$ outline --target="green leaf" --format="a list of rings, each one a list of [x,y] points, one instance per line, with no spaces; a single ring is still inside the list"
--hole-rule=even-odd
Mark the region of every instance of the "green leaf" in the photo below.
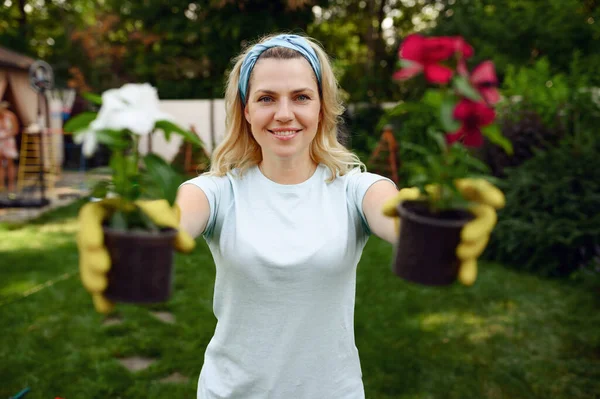
[[[492,124],[482,128],[483,135],[487,137],[491,142],[503,148],[507,154],[512,155],[513,153],[513,147],[511,141],[504,137],[498,125],[496,124]]]
[[[430,179],[429,183],[437,183],[439,179],[442,168],[439,157],[431,155],[427,155],[429,156],[424,157],[425,167],[427,168]]]
[[[117,170],[123,170],[125,165],[124,158],[123,154],[120,152],[113,152],[109,161],[109,165],[113,171],[113,173]]]
[[[94,112],[83,112],[69,119],[65,124],[63,128],[65,132],[73,133],[75,135],[88,127],[92,121],[96,119],[98,113]]]
[[[170,134],[174,132],[180,135],[187,141],[200,147],[204,147],[205,145],[197,135],[191,131],[185,130],[173,123],[166,120],[156,121],[155,128],[163,130],[165,134],[167,141],[170,137]]]
[[[113,214],[110,220],[110,227],[117,230],[127,230],[128,226],[127,219],[124,214],[122,210],[116,210]]]
[[[106,145],[112,149],[125,149],[129,147],[129,142],[124,135],[122,131],[114,130],[105,129],[98,131],[96,131],[96,135],[99,142]]]
[[[423,103],[424,103],[436,109],[437,109],[441,106],[443,98],[441,91],[436,89],[428,89],[425,93],[423,97]]]
[[[453,80],[453,86],[456,91],[462,95],[474,101],[478,101],[482,99],[478,92],[465,77],[458,75]]]
[[[95,197],[96,198],[105,198],[107,194],[112,183],[110,181],[102,180],[101,180],[94,185],[91,191],[91,196]]]
[[[460,122],[454,119],[453,113],[457,103],[456,99],[452,96],[446,96],[443,100],[440,107],[440,120],[442,127],[445,131],[449,133],[457,131],[460,127]]]
[[[434,128],[431,127],[427,129],[427,134],[435,141],[439,148],[442,152],[446,150],[447,146],[447,143],[444,135],[439,132]]]
[[[404,59],[399,59],[398,64],[399,64],[401,68],[411,68],[416,65],[416,62],[410,60]]]
[[[171,206],[174,204],[179,186],[183,181],[182,177],[162,158],[155,154],[149,154],[143,157],[147,172],[153,180],[153,183],[159,187],[162,198],[167,200]]]
[[[419,103],[411,102],[402,102],[394,106],[394,108],[389,111],[390,116],[399,116],[408,113],[412,113],[416,112],[423,111],[423,104]]]
[[[466,154],[464,155],[466,156],[461,157],[462,162],[468,167],[473,170],[475,170],[481,173],[485,174],[489,173],[489,168],[487,164],[476,158],[470,155]]]
[[[430,182],[427,175],[423,174],[412,174],[408,179],[408,185],[411,186],[423,187]]]
[[[102,97],[99,95],[93,93],[87,92],[86,93],[82,93],[82,96],[89,101],[94,104],[98,105],[102,105]]]
[[[112,177],[115,188],[116,193],[122,197],[128,199],[127,194],[128,181],[124,174],[125,166],[125,158],[122,152],[118,151],[113,151],[109,161],[109,165],[113,171],[113,175]]]
[[[429,156],[431,152],[425,147],[413,143],[407,142],[401,142],[401,147],[406,150],[412,151],[420,154],[424,156]]]
[[[135,177],[137,175],[138,171],[138,163],[137,152],[132,153],[134,154],[130,154],[125,157],[126,175],[131,177]]]

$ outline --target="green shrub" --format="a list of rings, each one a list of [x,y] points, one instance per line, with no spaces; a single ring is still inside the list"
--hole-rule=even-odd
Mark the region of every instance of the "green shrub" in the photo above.
[[[505,177],[504,170],[509,167],[516,167],[532,157],[536,150],[545,149],[555,144],[565,134],[570,109],[569,105],[575,91],[569,85],[569,77],[561,74],[553,75],[548,59],[542,58],[530,66],[508,66],[502,86],[502,92],[505,99],[497,106],[498,120],[503,135],[513,144],[513,154],[508,154],[487,140],[482,148],[478,152],[481,158],[490,168],[495,177]]]
[[[501,89],[502,93],[508,100],[499,107],[502,119],[510,118],[515,111],[521,109],[532,111],[539,115],[546,126],[552,126],[560,112],[570,100],[573,90],[569,85],[569,78],[562,74],[552,74],[550,64],[546,58],[541,58],[531,67],[523,67],[517,68],[513,66],[508,66]]]
[[[377,123],[384,112],[379,105],[371,104],[364,106],[356,106],[351,110],[344,114],[344,123],[340,128],[343,136],[345,136],[346,146],[354,151],[364,163],[376,146],[382,131],[377,129]]]
[[[545,125],[542,119],[535,111],[522,108],[514,111],[510,116],[506,116],[499,120],[499,124],[503,135],[511,142],[513,149],[513,154],[506,153],[503,149],[486,139],[484,144],[478,151],[479,156],[489,167],[493,175],[497,177],[505,177],[505,169],[519,166],[525,161],[533,157],[536,150],[545,149],[555,145],[560,138],[564,133],[564,129],[559,124],[552,127]]]
[[[580,135],[569,135],[556,146],[545,151],[537,151],[535,156],[516,168],[507,169],[506,178],[498,183],[506,195],[507,205],[499,214],[499,219],[484,257],[545,276],[565,276],[583,267],[595,264],[594,260],[600,255],[600,157],[600,139],[580,141]],[[587,133],[586,138],[597,137]]]
[[[552,74],[550,65],[546,59],[542,58],[531,67],[509,67],[501,89],[506,99],[498,105],[499,122],[503,135],[511,141],[514,151],[512,155],[507,154],[496,146],[487,142],[479,152],[480,157],[486,162],[496,177],[504,177],[504,169],[508,167],[516,167],[533,156],[535,149],[546,149],[556,145],[559,140],[567,134],[573,134],[583,136],[591,134],[595,136],[595,129],[600,121],[600,88],[593,87],[592,81],[579,57],[575,53],[568,75]],[[580,140],[589,140],[581,136]]]

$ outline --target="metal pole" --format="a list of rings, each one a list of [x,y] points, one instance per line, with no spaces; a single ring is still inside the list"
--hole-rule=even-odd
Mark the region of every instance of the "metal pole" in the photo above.
[[[44,90],[41,90],[38,95],[38,122],[40,129],[39,152],[40,150],[40,161],[41,165],[39,173],[39,179],[41,194],[41,201],[45,201],[45,193],[44,170],[45,166],[44,157],[44,147],[43,143],[44,139],[44,126],[42,112],[42,101],[45,99]]]

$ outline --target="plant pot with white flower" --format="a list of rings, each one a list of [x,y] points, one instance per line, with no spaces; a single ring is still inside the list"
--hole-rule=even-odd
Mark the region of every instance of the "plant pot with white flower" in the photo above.
[[[166,215],[173,219],[175,198],[178,186],[185,178],[160,156],[149,153],[142,156],[139,151],[139,141],[142,136],[149,136],[156,130],[161,130],[168,140],[173,132],[180,135],[187,141],[202,147],[202,143],[197,135],[176,125],[172,117],[160,111],[158,95],[155,88],[148,84],[126,84],[120,88],[106,91],[101,97],[86,93],[86,98],[101,108],[96,112],[81,113],[67,122],[65,130],[73,133],[75,142],[83,145],[84,156],[91,156],[99,143],[106,145],[110,151],[109,167],[111,171],[111,179],[99,182],[92,190],[91,199],[99,204],[86,213],[101,213],[104,245],[110,257],[110,269],[108,273],[108,285],[103,293],[106,298],[114,301],[134,303],[151,303],[167,301],[171,293],[173,256],[177,223],[172,220],[164,221]],[[94,226],[80,226],[80,234],[88,234]]]
[[[495,208],[503,206],[503,194],[492,185],[488,167],[476,158],[470,148],[482,146],[484,136],[510,153],[512,149],[510,142],[504,138],[494,121],[496,115],[493,106],[498,102],[497,79],[491,61],[485,61],[469,73],[466,60],[473,55],[473,48],[461,37],[436,37],[428,38],[418,35],[411,35],[402,43],[399,53],[401,69],[394,74],[394,78],[401,81],[409,79],[423,72],[427,82],[437,84],[438,88],[427,90],[422,100],[414,103],[401,103],[393,111],[394,116],[417,110],[439,114],[439,124],[429,127],[420,144],[408,142],[401,137],[399,146],[406,154],[412,151],[414,161],[404,161],[405,175],[409,175],[407,188],[401,190],[397,199],[386,205],[386,214],[400,217],[401,222],[393,269],[397,275],[409,281],[426,285],[448,285],[459,279],[466,284],[473,284],[475,271],[461,265],[458,255],[480,252],[495,223]],[[456,61],[456,71],[448,66],[448,61]],[[477,238],[469,245],[471,237]],[[471,266],[475,262],[465,262]]]

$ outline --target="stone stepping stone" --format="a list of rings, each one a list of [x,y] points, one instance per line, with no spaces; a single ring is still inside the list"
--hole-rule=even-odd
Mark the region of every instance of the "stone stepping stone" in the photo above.
[[[163,311],[157,311],[155,312],[151,312],[152,315],[159,320],[165,323],[170,324],[175,324],[175,317],[172,313]]]
[[[178,372],[176,372],[160,380],[161,383],[172,383],[181,384],[189,382],[189,378],[185,376]]]
[[[117,359],[121,364],[131,372],[135,372],[140,371],[146,369],[156,361],[156,359],[155,359],[136,356],[132,357],[124,358]]]
[[[119,317],[113,316],[109,316],[103,321],[102,325],[106,327],[117,325],[119,325],[123,323],[123,319]]]

